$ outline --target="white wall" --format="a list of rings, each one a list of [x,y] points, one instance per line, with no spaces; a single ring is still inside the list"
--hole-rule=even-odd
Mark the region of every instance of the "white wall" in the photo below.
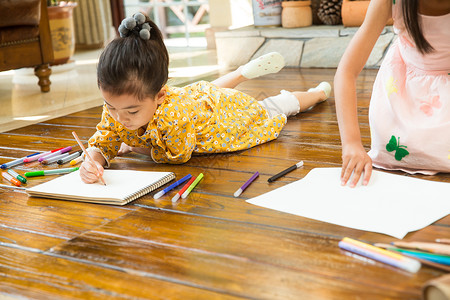
[[[232,29],[246,26],[254,24],[253,23],[252,4],[252,0],[209,0],[210,12],[210,23],[211,27],[226,27]]]

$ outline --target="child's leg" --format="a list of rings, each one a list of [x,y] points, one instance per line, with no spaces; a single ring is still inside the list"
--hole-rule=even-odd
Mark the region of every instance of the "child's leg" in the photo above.
[[[249,79],[241,75],[241,72],[242,66],[237,69],[211,82],[214,84],[219,87],[224,88],[234,88],[239,84],[248,80]]]
[[[268,97],[259,103],[268,111],[270,118],[282,113],[287,116],[291,116],[295,115],[300,112],[306,111],[316,104],[325,100],[329,97],[331,90],[330,84],[326,82],[323,82],[316,87],[311,89],[306,92],[290,92],[282,90],[279,95]]]
[[[239,84],[250,79],[276,72],[280,71],[284,66],[284,59],[282,55],[277,52],[271,52],[255,59],[240,67],[236,70],[221,77],[212,82],[214,84],[220,87],[225,88],[235,88]]]
[[[301,92],[297,91],[293,93],[299,101],[300,107],[300,111],[303,112],[309,109],[316,104],[325,100],[330,96],[331,90],[331,85],[327,82],[321,82],[317,87],[309,89],[307,92]]]

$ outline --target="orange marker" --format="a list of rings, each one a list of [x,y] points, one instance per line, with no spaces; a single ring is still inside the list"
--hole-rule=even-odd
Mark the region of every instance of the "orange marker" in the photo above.
[[[2,172],[2,176],[7,180],[11,182],[13,184],[17,186],[21,186],[21,185],[20,181],[15,178],[8,173],[6,172]]]

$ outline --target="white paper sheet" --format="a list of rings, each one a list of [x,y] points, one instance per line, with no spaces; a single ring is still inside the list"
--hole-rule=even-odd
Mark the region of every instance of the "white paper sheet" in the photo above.
[[[390,174],[385,172],[374,170],[369,185],[364,186],[360,184],[353,188],[346,186],[341,186],[340,181],[341,168],[317,168],[312,170],[302,179],[247,201],[252,204],[321,221],[357,229],[382,233],[401,239],[409,232],[421,229],[442,218],[450,213],[450,183],[437,182]]]

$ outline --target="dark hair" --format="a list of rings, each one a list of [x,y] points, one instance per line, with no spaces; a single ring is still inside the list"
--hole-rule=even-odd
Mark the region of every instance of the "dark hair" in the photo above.
[[[409,34],[413,39],[415,44],[419,51],[423,54],[428,53],[433,51],[434,49],[425,38],[422,31],[421,25],[419,21],[418,14],[418,0],[401,0],[402,8],[402,13],[404,22],[406,29]]]
[[[167,83],[168,75],[169,55],[163,41],[162,34],[156,25],[146,16],[146,22],[150,27],[150,40],[145,40],[140,37],[138,27],[130,31],[126,37],[118,37],[113,40],[106,46],[99,59],[97,70],[98,87],[114,95],[122,95],[127,94],[136,96],[140,101],[146,97],[154,97],[163,87]]]

